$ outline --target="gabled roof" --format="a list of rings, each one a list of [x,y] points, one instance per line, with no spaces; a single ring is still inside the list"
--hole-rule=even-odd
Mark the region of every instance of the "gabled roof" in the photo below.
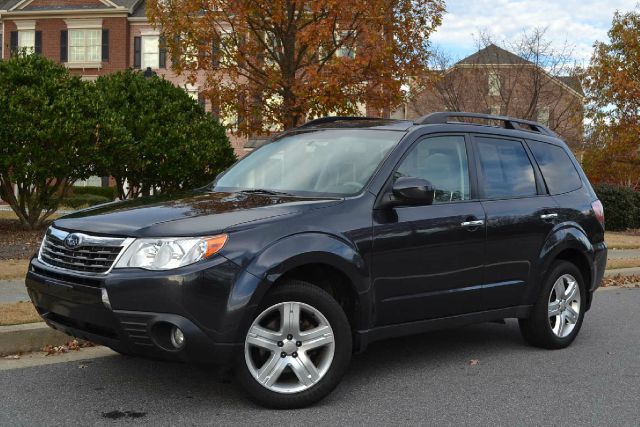
[[[533,64],[532,62],[528,61],[521,57],[494,44],[489,44],[489,45],[473,54],[463,59],[454,65],[478,65],[501,64]]]
[[[558,76],[557,78],[563,83],[581,95],[584,96],[584,92],[579,78],[576,76]]]
[[[146,18],[146,0],[142,0],[138,2],[138,3],[134,8],[130,16],[132,17],[141,18]]]
[[[11,11],[31,11],[40,10],[44,11],[67,10],[100,9],[115,9],[126,8],[131,13],[140,0],[87,0],[85,4],[77,3],[70,5],[63,1],[50,0],[43,4],[33,5],[33,0],[0,0],[0,10]]]

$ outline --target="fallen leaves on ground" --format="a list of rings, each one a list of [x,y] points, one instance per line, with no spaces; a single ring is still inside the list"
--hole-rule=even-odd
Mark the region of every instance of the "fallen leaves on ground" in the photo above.
[[[636,275],[622,276],[624,275],[619,275],[605,277],[602,282],[601,286],[606,287],[619,286],[633,288],[640,288],[640,275]]]
[[[45,354],[45,356],[68,353],[70,351],[79,351],[81,348],[92,347],[96,345],[92,343],[87,341],[74,339],[63,345],[57,346],[49,345],[43,346],[42,350]]]

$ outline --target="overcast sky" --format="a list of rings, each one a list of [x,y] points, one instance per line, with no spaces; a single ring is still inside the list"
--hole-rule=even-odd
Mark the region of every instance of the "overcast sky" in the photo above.
[[[574,46],[576,59],[579,63],[588,62],[595,40],[606,41],[612,18],[616,10],[626,11],[634,8],[639,0],[454,0],[446,0],[447,12],[444,16],[442,25],[432,37],[433,44],[453,55],[456,59],[460,59],[476,51],[476,43],[474,37],[481,30],[486,30],[495,36],[498,41],[517,37],[522,31],[538,27],[548,27],[547,34],[554,43],[563,44],[565,40]]]

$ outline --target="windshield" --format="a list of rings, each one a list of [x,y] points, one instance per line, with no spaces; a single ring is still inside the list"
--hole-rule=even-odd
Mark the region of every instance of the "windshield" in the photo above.
[[[257,190],[289,193],[299,195],[326,195],[343,196],[359,193],[391,148],[400,140],[404,133],[396,131],[352,129],[328,129],[289,134],[260,148],[236,164],[214,183],[214,191],[253,191]]]

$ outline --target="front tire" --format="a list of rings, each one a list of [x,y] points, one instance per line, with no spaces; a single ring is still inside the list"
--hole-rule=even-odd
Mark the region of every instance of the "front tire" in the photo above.
[[[327,292],[309,283],[297,280],[291,280],[277,286],[268,293],[255,318],[245,335],[244,355],[238,363],[238,379],[250,397],[263,406],[280,409],[304,407],[321,400],[337,386],[347,369],[351,358],[352,342],[350,325],[342,308]]]
[[[570,345],[578,334],[582,324],[586,307],[586,294],[584,280],[578,268],[572,263],[565,261],[557,261],[551,267],[545,279],[537,301],[533,308],[529,318],[519,320],[520,329],[523,337],[529,344],[539,347],[550,349],[557,349],[564,348]]]

